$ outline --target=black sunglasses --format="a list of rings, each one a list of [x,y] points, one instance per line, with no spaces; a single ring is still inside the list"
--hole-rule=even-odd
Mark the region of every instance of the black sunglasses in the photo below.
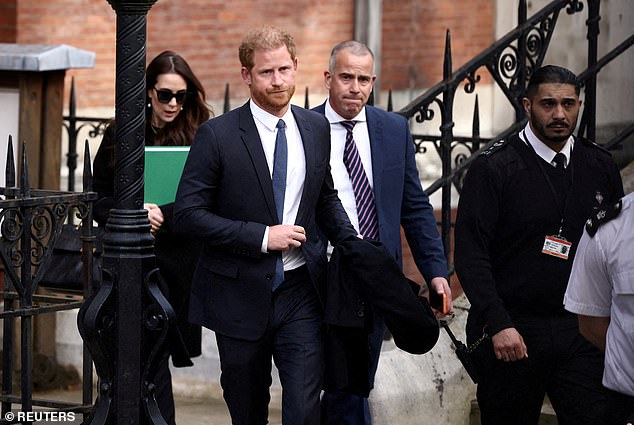
[[[176,99],[177,104],[183,104],[186,98],[188,93],[186,90],[182,90],[175,93],[167,89],[158,89],[154,87],[155,93],[156,91],[158,101],[163,104],[168,104],[172,98]]]

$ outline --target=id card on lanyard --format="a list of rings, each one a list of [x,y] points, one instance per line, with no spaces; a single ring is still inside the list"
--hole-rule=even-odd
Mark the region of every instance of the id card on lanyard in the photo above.
[[[572,242],[568,241],[562,234],[564,223],[564,216],[568,200],[566,196],[566,201],[564,205],[561,205],[559,196],[557,194],[551,180],[542,163],[538,160],[538,164],[545,178],[559,208],[561,219],[559,229],[556,235],[546,235],[544,241],[541,253],[559,258],[564,260],[568,260],[572,246]],[[535,153],[536,157],[539,157],[528,140],[525,133],[523,131],[523,138],[528,147]]]
[[[568,259],[572,243],[568,241],[563,237],[558,235],[559,236],[546,236],[542,250],[542,253],[556,257],[566,260]]]

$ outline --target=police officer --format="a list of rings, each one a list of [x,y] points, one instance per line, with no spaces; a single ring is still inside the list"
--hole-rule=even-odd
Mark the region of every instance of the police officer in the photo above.
[[[482,425],[537,424],[545,393],[549,398],[561,424],[596,425],[604,422],[605,391],[601,384],[603,357],[601,352],[580,335],[576,316],[564,310],[563,299],[577,246],[586,220],[594,210],[614,203],[624,195],[618,168],[608,152],[589,141],[573,136],[581,104],[579,85],[575,75],[565,68],[550,65],[534,70],[522,102],[529,121],[520,132],[491,147],[474,160],[468,171],[460,198],[455,233],[455,264],[458,277],[471,304],[467,325],[467,338],[470,343],[482,341],[472,356],[480,378],[477,393]]]
[[[605,368],[603,376],[603,385],[608,389],[607,413],[609,424],[620,425],[634,422],[634,192],[615,204],[594,214],[586,225],[586,231],[580,241],[564,300],[566,310],[578,314],[580,332],[592,343],[605,352]]]

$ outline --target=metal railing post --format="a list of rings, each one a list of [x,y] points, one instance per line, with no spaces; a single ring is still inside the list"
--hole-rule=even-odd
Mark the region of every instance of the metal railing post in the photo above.
[[[588,19],[586,22],[587,26],[588,54],[587,62],[589,70],[596,64],[598,56],[598,44],[600,13],[600,0],[588,0]],[[584,113],[586,116],[586,136],[589,140],[596,141],[596,89],[597,83],[596,72],[585,81],[585,100]]]
[[[451,196],[452,183],[448,178],[452,171],[451,160],[453,137],[453,107],[455,92],[455,86],[447,84],[442,94],[442,102],[440,103],[441,113],[441,125],[440,154],[442,165],[442,176],[446,179],[441,192],[442,199],[441,236],[443,241],[445,257],[448,259],[451,251]],[[450,31],[447,29],[443,68],[443,80],[450,81],[452,74],[452,59]]]
[[[153,424],[160,425],[165,423],[157,406],[154,394],[156,387],[153,382],[159,356],[174,314],[169,304],[158,289],[158,273],[147,211],[143,209],[144,181],[145,113],[146,95],[145,78],[147,14],[156,0],[108,0],[117,15],[116,76],[116,106],[115,121],[116,129],[114,194],[116,207],[110,210],[103,239],[103,276],[99,290],[89,302],[85,303],[80,314],[80,331],[91,352],[100,381],[97,399],[91,415],[85,423],[96,425],[108,424],[125,425]]]
[[[527,78],[527,74],[526,70],[527,60],[527,32],[522,32],[518,39],[518,50],[517,54],[518,58],[518,76],[515,87],[509,87],[518,100],[522,95],[526,86]],[[527,19],[527,4],[526,0],[520,0],[518,8],[518,28],[524,25]],[[515,107],[516,121],[520,121],[524,117],[525,111],[520,107]],[[521,105],[521,100],[518,104]]]
[[[224,100],[223,109],[223,113],[226,113],[230,111],[230,87],[229,83],[226,83],[225,89]]]
[[[71,81],[71,86],[69,102],[68,131],[68,150],[67,154],[68,180],[68,191],[75,191],[75,173],[77,166],[77,139],[78,135],[76,109],[75,84],[74,76]]]
[[[12,317],[8,317],[3,320],[3,350],[2,357],[3,361],[2,386],[2,395],[7,396],[12,393],[14,360],[13,355],[13,347],[15,339],[15,319]],[[5,179],[5,184],[7,188],[14,188],[16,184],[16,174],[13,144],[11,135],[9,135],[8,140]],[[11,298],[4,298],[4,311],[10,311],[14,309],[16,301]],[[1,412],[3,419],[5,414],[11,410],[11,403],[3,399]],[[11,279],[5,279],[5,285],[9,285],[8,290],[14,289],[10,284]],[[11,199],[14,197],[8,194],[7,199]],[[6,226],[6,223],[1,224]]]

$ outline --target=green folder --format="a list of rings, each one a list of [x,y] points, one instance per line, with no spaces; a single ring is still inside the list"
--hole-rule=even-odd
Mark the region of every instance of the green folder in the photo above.
[[[189,152],[189,147],[177,146],[179,147],[167,146],[160,147],[146,147],[145,152],[144,175],[144,202],[162,205],[174,202],[178,186],[184,167],[185,162]]]

